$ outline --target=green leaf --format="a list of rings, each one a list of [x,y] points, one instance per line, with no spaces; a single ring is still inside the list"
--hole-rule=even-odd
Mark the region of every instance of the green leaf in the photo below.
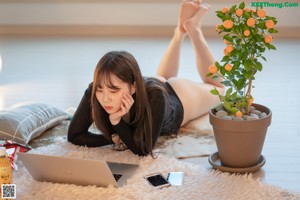
[[[224,96],[220,95],[219,96],[220,100],[223,102],[225,102],[226,101]]]
[[[237,39],[236,40],[236,44],[239,45],[240,45],[242,41],[243,40],[239,38]]]
[[[232,90],[234,89],[230,88],[226,91],[226,95],[224,96],[229,97],[232,92]]]
[[[228,56],[224,56],[222,60],[220,61],[222,62],[226,62],[230,61],[230,58]]]
[[[243,87],[244,87],[245,83],[246,83],[246,79],[243,77],[242,77],[238,80],[238,84]]]
[[[213,89],[209,92],[214,95],[219,95],[219,93],[217,89]]]
[[[246,71],[249,71],[252,67],[252,61],[249,59],[247,60],[243,63]]]
[[[225,34],[223,37],[223,39],[225,39],[230,42],[231,42],[232,44],[233,40],[230,36],[229,34]]]
[[[263,68],[261,63],[257,61],[252,64],[254,64],[254,68],[259,71],[262,71],[262,67]]]
[[[222,18],[222,22],[225,18],[225,17],[223,13],[218,13],[216,14],[221,20]]]
[[[262,59],[267,62],[266,58],[263,56],[261,56]]]
[[[245,19],[249,19],[251,16],[248,12],[244,12],[243,17],[244,15]]]
[[[223,15],[222,11],[218,10],[214,13],[218,14],[222,14]]]
[[[223,81],[221,82],[224,86],[229,87],[231,87],[232,86],[230,81],[228,80]]]
[[[269,33],[278,33],[278,30],[274,29],[269,29],[269,31],[268,29]]]
[[[236,7],[238,6],[234,5],[230,8],[229,13],[235,13],[236,9]]]
[[[232,31],[234,34],[239,35],[240,35],[240,31],[239,26],[233,26]]]
[[[276,47],[274,45],[267,43],[265,43],[265,46],[270,50],[271,49],[276,50]]]
[[[220,78],[218,77],[220,76],[216,75],[211,78],[214,80],[218,80]]]
[[[265,22],[264,21],[260,21],[259,24],[257,24],[258,27],[262,29],[263,29],[267,28],[265,26]]]
[[[245,7],[245,3],[243,1],[239,6],[239,8],[243,10]]]
[[[276,49],[276,47],[274,45],[270,44],[266,44],[267,47],[268,45],[269,49],[277,50]]]
[[[245,58],[247,56],[245,54],[239,51],[238,53],[238,57],[240,61],[241,60]]]
[[[248,70],[250,71],[246,71],[245,70],[244,75],[246,78],[247,79],[251,79],[252,75],[252,70]]]
[[[235,51],[234,55],[231,56],[231,60],[235,62],[239,61],[238,54],[237,56],[238,52]]]
[[[257,48],[262,54],[265,50],[265,47],[257,46]]]
[[[231,106],[229,102],[225,101],[223,104],[223,105],[226,110],[230,110],[231,108]]]
[[[223,76],[224,76],[226,72],[224,68],[225,67],[221,67],[219,70],[220,74]]]
[[[229,110],[231,115],[234,115],[238,110],[239,112],[239,109],[235,107],[231,107],[233,108],[229,108],[231,109]]]
[[[209,77],[213,75],[213,73],[210,73],[210,72],[206,74],[206,77]]]

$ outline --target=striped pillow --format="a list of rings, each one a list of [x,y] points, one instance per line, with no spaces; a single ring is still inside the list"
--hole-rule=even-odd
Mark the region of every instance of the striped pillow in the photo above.
[[[0,110],[0,140],[12,140],[19,143],[24,144],[28,144],[29,141],[43,133],[46,130],[69,118],[69,115],[65,112],[47,104],[31,102],[26,102],[13,105],[13,106],[6,109]]]

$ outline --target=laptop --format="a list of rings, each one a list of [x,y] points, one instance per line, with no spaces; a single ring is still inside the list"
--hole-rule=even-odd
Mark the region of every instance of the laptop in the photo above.
[[[18,159],[21,160],[26,169],[27,169],[33,178],[38,181],[43,181],[57,183],[73,184],[82,186],[93,185],[103,187],[110,185],[117,187],[121,187],[125,185],[128,179],[133,175],[135,170],[138,168],[138,164],[128,164],[122,163],[110,162],[99,160],[80,159],[46,155],[27,153],[18,153]]]

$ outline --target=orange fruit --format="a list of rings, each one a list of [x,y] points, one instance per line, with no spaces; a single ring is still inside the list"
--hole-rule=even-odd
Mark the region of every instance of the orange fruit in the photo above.
[[[219,70],[218,69],[215,65],[213,65],[209,66],[209,69],[208,69],[210,73],[214,74],[215,73]]]
[[[243,115],[241,111],[237,111],[235,114],[236,117],[242,117]]]
[[[228,53],[231,53],[234,49],[235,48],[231,45],[227,45],[226,48],[225,48]]]
[[[244,32],[244,36],[248,37],[250,35],[250,31],[249,30],[245,30]]]
[[[237,9],[235,13],[236,15],[240,17],[241,16],[243,15],[243,10],[241,9]]]
[[[245,8],[244,11],[247,12],[251,12],[251,9],[249,8]]]
[[[229,56],[229,54],[226,49],[225,47],[224,51],[224,55],[227,56]]]
[[[231,44],[228,40],[224,39],[224,43],[227,45]]]
[[[271,35],[267,35],[264,39],[265,43],[271,43],[272,41],[272,36]]]
[[[227,71],[231,71],[232,69],[232,65],[230,64],[226,64],[225,67],[226,72]]]
[[[265,26],[269,29],[270,29],[274,28],[274,24],[275,25],[273,21],[272,20],[268,20],[265,22]]]
[[[221,8],[223,9],[221,10],[223,14],[228,13],[229,9],[227,7],[223,7],[225,8]]]
[[[233,26],[233,21],[231,20],[226,20],[223,22],[223,26],[227,29],[231,29]]]
[[[255,26],[256,20],[254,18],[250,18],[247,20],[247,24],[250,28],[251,27]]]
[[[258,17],[263,18],[266,16],[266,11],[263,9],[259,9],[258,11],[257,9],[257,13]]]

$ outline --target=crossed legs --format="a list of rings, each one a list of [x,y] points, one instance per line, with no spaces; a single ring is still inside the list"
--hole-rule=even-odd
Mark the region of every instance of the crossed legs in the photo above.
[[[185,29],[184,27],[184,23],[194,15],[199,8],[199,2],[195,3],[191,1],[184,1],[181,6],[179,11],[178,20],[178,24],[174,32],[174,34],[164,55],[157,71],[157,75],[166,78],[164,79],[168,79],[172,77],[176,77],[178,73],[180,56],[180,51],[182,43],[187,34]]]
[[[178,24],[175,30],[174,35],[164,55],[157,71],[157,76],[161,77],[169,82],[182,102],[184,110],[184,117],[182,125],[189,121],[198,117],[208,112],[209,108],[219,102],[218,98],[210,93],[210,90],[216,87],[219,91],[223,92],[224,88],[219,82],[221,80],[213,80],[210,78],[206,77],[209,65],[213,64],[215,61],[203,35],[201,30],[201,26],[203,15],[209,10],[209,6],[205,4],[201,5],[199,1],[183,1],[179,13],[179,17]],[[197,69],[203,82],[204,83],[197,83],[193,81],[177,77],[179,66],[180,51],[183,40],[188,35],[195,50]]]

